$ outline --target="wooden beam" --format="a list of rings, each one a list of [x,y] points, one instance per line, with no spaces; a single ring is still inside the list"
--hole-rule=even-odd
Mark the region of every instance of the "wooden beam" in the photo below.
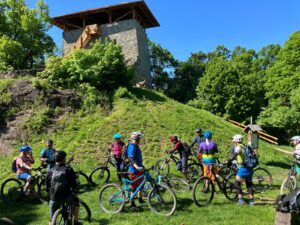
[[[67,23],[64,24],[70,26],[77,28],[82,29],[82,27],[75,25]]]
[[[127,16],[133,12],[131,11],[130,11],[126,13],[113,21],[113,22],[117,22]]]

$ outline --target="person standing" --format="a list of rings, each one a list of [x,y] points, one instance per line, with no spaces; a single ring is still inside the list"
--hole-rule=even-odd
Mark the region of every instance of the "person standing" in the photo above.
[[[50,169],[54,167],[55,165],[55,151],[56,151],[53,146],[53,140],[49,139],[46,142],[46,146],[45,148],[41,150],[40,160],[42,168],[43,167],[47,167],[47,169]]]
[[[123,155],[125,144],[121,139],[122,137],[122,135],[118,133],[117,133],[113,135],[114,141],[110,146],[109,148],[113,153],[114,161],[115,167],[116,165],[117,172],[122,172],[124,169],[124,161],[122,157]],[[119,174],[118,175],[119,184],[122,184],[122,176],[123,175]]]

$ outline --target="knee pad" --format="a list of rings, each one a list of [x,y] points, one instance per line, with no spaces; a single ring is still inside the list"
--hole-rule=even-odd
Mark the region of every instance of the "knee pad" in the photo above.
[[[253,195],[253,182],[251,181],[246,181],[246,186],[250,195]]]
[[[242,194],[241,183],[241,182],[236,180],[235,179],[234,186],[237,190],[238,194]]]
[[[33,176],[29,176],[27,179],[27,183],[28,182],[31,184],[33,184],[35,179],[34,178]]]

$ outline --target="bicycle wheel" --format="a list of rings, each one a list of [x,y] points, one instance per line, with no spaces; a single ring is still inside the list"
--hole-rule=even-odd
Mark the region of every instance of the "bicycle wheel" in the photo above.
[[[156,185],[156,187],[151,190],[148,196],[148,203],[150,210],[157,214],[161,215],[170,216],[175,212],[177,203],[176,196],[172,190],[168,187],[163,185]]]
[[[238,197],[237,190],[234,185],[235,180],[236,176],[236,174],[232,173],[228,175],[227,175],[225,179],[224,180],[224,184],[223,182],[224,188],[224,194],[227,199],[231,201],[233,201],[237,200]]]
[[[95,186],[99,187],[103,185],[109,181],[110,177],[110,172],[107,167],[99,167],[95,169],[94,169],[91,174],[89,178],[89,179],[93,186]]]
[[[84,173],[80,171],[77,172],[79,184],[78,193],[81,194],[86,192],[90,190],[90,184],[88,176]]]
[[[23,194],[23,185],[21,181],[17,179],[13,178],[8,178],[10,179],[5,180],[1,187],[1,195],[2,199],[6,202],[18,202],[21,198]]]
[[[123,210],[125,202],[125,198],[124,191],[116,184],[111,183],[104,186],[99,192],[98,200],[99,206],[101,209],[107,213],[117,213]]]
[[[79,215],[78,219],[81,221],[91,221],[91,211],[89,207],[85,202],[80,199],[79,200]]]
[[[11,220],[7,218],[3,218],[5,217],[1,218],[0,219],[0,225],[15,225],[15,223]]]
[[[289,175],[283,182],[281,186],[280,193],[281,195],[290,193],[291,192],[297,187],[297,181],[295,176],[291,175]]]
[[[203,177],[198,178],[194,184],[193,189],[193,200],[196,205],[200,207],[201,206],[209,206],[214,196],[214,186],[211,180],[207,177],[201,176]]]
[[[188,182],[183,179],[179,178],[171,178],[164,181],[164,183],[169,187],[176,193],[185,193],[190,190],[191,190],[191,188]]]
[[[155,164],[155,169],[157,173],[157,175],[159,175],[163,177],[167,177],[169,174],[170,168],[169,161],[168,163],[166,159],[159,159]]]
[[[201,175],[202,177],[203,171],[202,173],[202,168],[201,164],[197,163],[192,163],[187,166],[187,171],[186,169],[187,176],[190,181],[194,181],[200,177]]]
[[[253,185],[255,190],[260,191],[265,191],[269,189],[271,187],[272,183],[272,177],[271,173],[267,170],[263,168],[256,168],[255,170],[254,168],[253,179]]]
[[[68,224],[69,221],[66,220],[68,220],[67,215],[64,211],[64,210],[60,208],[61,209],[56,210],[53,216],[51,221],[51,225],[64,225]]]

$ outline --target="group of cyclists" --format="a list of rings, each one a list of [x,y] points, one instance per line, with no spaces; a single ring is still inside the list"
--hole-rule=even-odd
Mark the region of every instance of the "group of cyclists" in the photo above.
[[[78,221],[79,201],[77,194],[77,178],[75,173],[71,166],[66,163],[66,152],[62,150],[58,151],[54,149],[52,140],[47,140],[45,148],[41,150],[40,162],[43,167],[47,168],[47,172],[45,185],[50,197],[50,221],[55,211],[65,202],[72,201],[74,205],[74,224],[82,224]],[[180,158],[176,167],[186,175],[186,171],[188,163],[188,158],[191,153],[190,149],[197,145],[197,157],[202,160],[203,170],[203,175],[207,174],[212,170],[216,176],[211,179],[218,179],[218,172],[216,156],[218,149],[217,145],[212,139],[213,133],[207,130],[203,133],[199,127],[196,131],[197,135],[188,147],[181,141],[177,135],[171,135],[170,140],[174,147],[167,152],[171,154],[178,153]],[[144,169],[142,153],[140,146],[140,141],[143,136],[142,132],[136,131],[131,134],[131,142],[125,144],[122,140],[122,135],[118,133],[112,136],[114,140],[109,147],[113,156],[115,165],[118,172],[122,172],[126,169],[131,180],[134,180],[143,174]],[[243,135],[237,134],[232,138],[233,146],[226,163],[230,164],[233,160],[237,160],[239,166],[237,172],[234,184],[238,194],[238,204],[245,205],[241,185],[245,182],[249,195],[249,205],[254,206],[254,198],[252,178],[254,165],[250,165],[247,159],[248,146],[243,144]],[[16,174],[17,178],[26,182],[23,192],[36,195],[32,187],[34,184],[34,179],[31,174],[32,170],[32,165],[35,161],[32,155],[32,149],[27,145],[20,147],[20,155],[16,159]],[[300,136],[295,136],[291,139],[295,147],[294,155],[298,161],[299,175],[300,173]],[[133,192],[143,180],[139,179],[130,185]],[[138,193],[138,198],[139,204],[144,204],[142,193]],[[122,175],[118,173],[118,180],[121,185],[122,182]],[[130,207],[137,207],[133,200]]]

